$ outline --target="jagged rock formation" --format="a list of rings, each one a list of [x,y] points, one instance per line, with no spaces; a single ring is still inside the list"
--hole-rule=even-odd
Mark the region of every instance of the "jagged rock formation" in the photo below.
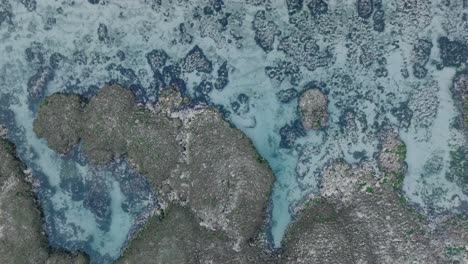
[[[185,106],[189,99],[182,97],[174,88],[164,90],[157,105],[144,108],[137,105],[133,94],[127,89],[115,85],[105,87],[88,102],[74,95],[55,94],[47,98],[38,111],[38,115],[34,123],[34,129],[39,136],[45,138],[51,148],[61,153],[66,153],[80,138],[83,142],[83,149],[88,158],[96,164],[104,164],[116,157],[126,156],[139,172],[145,175],[164,201],[171,208],[166,212],[169,226],[181,224],[181,229],[196,225],[204,226],[192,232],[211,232],[221,237],[219,241],[223,241],[223,246],[233,263],[244,263],[243,257],[253,258],[261,252],[252,250],[247,241],[256,238],[265,218],[265,211],[269,198],[273,180],[272,172],[268,165],[257,153],[248,139],[238,130],[230,126],[215,109],[207,108],[190,108]],[[192,214],[190,222],[176,223],[179,213]],[[158,243],[160,229],[154,227],[155,236],[144,236],[150,239],[144,243]],[[131,259],[140,263],[145,263],[140,257],[133,254],[131,249],[124,259]],[[165,234],[172,240],[178,240],[177,228]],[[164,259],[165,249],[160,251],[148,253]],[[209,244],[210,240],[195,242]],[[147,228],[153,229],[152,224],[152,219]],[[187,240],[188,245],[197,247]],[[172,210],[176,215],[170,216]]]
[[[88,261],[84,255],[78,254],[70,254],[63,252],[58,252],[52,249],[48,246],[46,237],[42,228],[41,212],[36,202],[29,176],[24,172],[25,168],[21,162],[15,155],[15,146],[5,139],[0,125],[0,246],[0,263],[9,264],[34,264],[38,263],[55,264],[74,264],[87,263]]]

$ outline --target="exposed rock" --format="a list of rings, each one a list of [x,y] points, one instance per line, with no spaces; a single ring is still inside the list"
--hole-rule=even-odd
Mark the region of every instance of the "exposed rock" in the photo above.
[[[307,89],[300,95],[298,103],[298,108],[301,118],[302,124],[305,129],[319,129],[325,126],[327,121],[328,115],[327,109],[328,105],[327,98],[319,89]]]
[[[14,145],[4,139],[0,138],[0,245],[0,263],[10,264],[27,263],[33,264],[40,263],[60,264],[71,263],[77,264],[89,262],[84,255],[72,255],[64,252],[58,253],[49,248],[42,226],[41,214],[35,199],[30,180],[27,175],[23,172],[24,167],[20,161],[16,158]]]
[[[79,135],[81,128],[82,117],[83,113],[81,107],[84,101],[80,96],[72,94],[62,94],[58,93],[43,100],[37,114],[38,118],[34,122],[34,131],[38,137],[44,137],[45,135],[49,135],[47,139],[49,146],[61,154],[67,153],[73,146],[79,142]],[[62,122],[62,120],[67,120],[66,122]],[[56,111],[56,109],[60,109],[60,111]],[[47,117],[47,119],[42,118]]]
[[[385,175],[390,181],[393,185],[395,189],[401,189],[403,183],[404,175],[406,172],[406,168],[407,166],[405,162],[406,156],[406,145],[402,142],[397,133],[397,132],[392,129],[388,129],[381,134],[380,141],[379,150],[377,160],[379,168]]]
[[[247,248],[241,253],[235,252],[225,244],[226,235],[222,233],[209,230],[199,225],[196,217],[188,208],[177,206],[172,206],[166,210],[165,214],[159,217],[154,217],[150,219],[146,225],[132,242],[122,258],[115,263],[120,264],[126,264],[139,263],[143,264],[158,263],[176,264],[189,263],[254,263],[258,262],[260,256],[256,253],[254,247]]]
[[[253,237],[263,223],[264,216],[263,212],[267,205],[273,179],[272,174],[266,162],[256,153],[247,137],[224,121],[219,113],[211,109],[203,109],[193,113],[193,117],[185,122],[183,134],[186,144],[186,162],[180,166],[177,170],[172,172],[168,184],[172,190],[173,196],[182,201],[186,200],[203,224],[214,230],[220,230],[237,239],[236,243],[242,243]]]
[[[273,181],[273,174],[267,163],[258,155],[249,139],[238,130],[230,126],[214,108],[189,108],[185,105],[190,101],[174,89],[164,89],[156,106],[138,107],[132,92],[116,85],[105,87],[85,105],[73,104],[76,99],[72,96],[52,95],[46,99],[48,103],[41,106],[34,124],[35,130],[43,132],[39,136],[43,137],[49,142],[49,146],[57,151],[67,149],[76,138],[82,138],[84,152],[90,160],[98,164],[105,164],[113,158],[125,155],[140,173],[145,175],[164,201],[169,204],[181,204],[191,209],[199,223],[208,229],[225,234],[225,245],[240,250],[246,246],[248,240],[255,238],[264,222],[265,212]],[[64,133],[60,140],[56,140],[56,131],[63,131],[71,126],[72,119],[61,113],[68,112],[67,108],[75,108],[74,111],[83,113],[77,129],[78,137]],[[41,129],[52,125],[59,126],[54,130]],[[60,102],[49,103],[55,100]]]
[[[321,197],[314,198],[307,203],[289,229],[284,242],[284,257],[285,263],[446,263],[454,258],[446,253],[446,249],[456,248],[463,255],[459,258],[468,257],[466,252],[468,229],[461,227],[456,227],[457,233],[441,223],[439,231],[433,232],[427,223],[425,217],[417,213],[407,205],[404,199],[394,192],[390,184],[383,181],[379,181],[373,176],[374,172],[371,166],[363,164],[353,167],[341,162],[335,162],[325,168]],[[461,225],[462,221],[456,221]]]

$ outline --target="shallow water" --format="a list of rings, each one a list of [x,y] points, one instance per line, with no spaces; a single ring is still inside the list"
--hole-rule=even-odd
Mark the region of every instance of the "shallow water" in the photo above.
[[[78,152],[62,158],[48,148],[45,142],[37,139],[32,130],[35,106],[42,96],[31,100],[28,93],[28,80],[43,66],[51,67],[54,74],[45,87],[44,94],[65,91],[90,95],[111,80],[132,88],[142,102],[157,99],[158,87],[153,85],[156,79],[145,55],[153,49],[163,49],[169,58],[165,65],[177,65],[196,44],[200,47],[215,69],[210,73],[183,72],[177,77],[184,81],[190,94],[200,101],[222,107],[227,119],[244,132],[253,142],[259,152],[272,165],[276,178],[272,200],[271,231],[274,244],[279,247],[293,211],[303,200],[319,191],[321,168],[334,159],[343,159],[350,163],[374,159],[378,144],[378,134],[386,124],[397,127],[408,151],[407,159],[408,169],[403,189],[409,200],[426,212],[465,211],[468,198],[457,184],[446,179],[451,150],[466,143],[461,133],[451,125],[458,114],[449,90],[455,69],[447,67],[439,71],[436,66],[439,56],[437,38],[446,35],[456,38],[465,37],[452,24],[451,11],[436,1],[431,5],[400,15],[396,3],[383,3],[387,21],[384,33],[373,32],[370,22],[357,19],[354,1],[329,1],[329,19],[309,17],[308,8],[304,6],[296,24],[290,23],[285,1],[265,1],[266,7],[243,3],[248,1],[224,1],[224,10],[212,14],[199,7],[214,6],[205,1],[152,1],[146,0],[124,1],[103,1],[95,6],[85,1],[38,1],[36,9],[30,12],[18,1],[5,1],[11,5],[11,22],[0,23],[0,107],[4,121],[9,123],[11,138],[18,145],[21,158],[31,167],[38,183],[37,191],[46,216],[47,231],[53,246],[87,251],[96,263],[115,259],[130,235],[142,221],[141,215],[149,212],[156,202],[147,184],[122,162],[105,168],[92,168]],[[328,95],[330,114],[326,130],[304,131],[294,122],[298,119],[296,99],[284,104],[277,97],[278,91],[293,88],[300,92],[309,85],[318,86]],[[433,44],[427,76],[419,80],[412,75],[411,60],[415,38],[428,38]],[[267,53],[257,44],[252,23],[258,10],[266,10],[266,21],[275,24],[273,48]],[[313,57],[314,67],[302,61],[306,47],[292,43],[285,51],[279,50],[280,39],[286,36],[294,37],[304,35],[315,40],[323,57]],[[201,80],[216,81],[218,68],[227,61],[229,82],[223,90],[214,89],[202,97],[197,93],[196,87]],[[277,66],[282,60],[299,66],[295,76],[285,74],[281,80],[270,78],[265,68]],[[281,147],[281,129],[287,125],[297,138],[285,147]],[[425,167],[438,154],[442,169],[428,174]],[[373,54],[371,65],[365,67],[359,63],[359,55],[367,52]],[[50,58],[55,52],[64,56],[54,69],[51,64]],[[92,199],[93,190],[97,185],[106,191]],[[421,17],[418,23],[409,23],[412,12]],[[377,77],[375,71],[386,68],[387,76]],[[226,29],[219,21],[229,13]],[[402,77],[402,69],[409,69],[409,78]],[[130,198],[136,189],[145,195]],[[95,200],[101,203],[84,206],[87,200]],[[239,100],[240,93],[246,95],[248,100]],[[306,38],[298,38],[301,44]]]

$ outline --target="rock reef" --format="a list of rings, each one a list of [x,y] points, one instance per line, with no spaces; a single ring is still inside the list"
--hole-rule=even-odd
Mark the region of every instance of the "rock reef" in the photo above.
[[[170,88],[163,90],[157,105],[137,106],[135,98],[131,91],[117,85],[106,86],[95,96],[88,101],[75,95],[54,94],[46,98],[39,108],[34,124],[34,129],[38,136],[45,138],[51,148],[63,154],[68,152],[72,146],[81,140],[83,144],[83,150],[89,160],[98,165],[110,162],[113,158],[126,157],[138,172],[146,176],[167,208],[163,220],[151,219],[144,232],[139,238],[150,244],[169,243],[164,240],[160,242],[160,236],[166,236],[174,245],[155,252],[153,247],[149,247],[150,252],[144,253],[139,247],[135,256],[132,250],[133,244],[123,258],[133,263],[152,263],[153,259],[166,259],[167,254],[174,254],[181,258],[185,257],[177,252],[187,248],[196,249],[201,242],[206,247],[211,244],[222,244],[222,250],[213,250],[213,254],[220,254],[225,251],[225,263],[246,263],[244,258],[254,258],[262,252],[253,249],[249,242],[256,239],[265,220],[265,214],[273,182],[273,174],[267,163],[259,155],[248,138],[224,120],[216,109],[205,107],[188,107],[189,99],[181,96],[177,90]],[[180,230],[187,230],[187,238],[175,228],[170,232],[165,228],[161,229],[156,222],[173,227],[180,224]],[[163,263],[180,263],[175,260]],[[142,256],[154,256],[144,260]],[[210,254],[210,259],[218,259]],[[206,263],[193,260],[193,263]],[[147,235],[146,231],[154,235]],[[179,222],[182,217],[185,221]],[[217,237],[214,241],[211,236]]]
[[[77,95],[54,94],[46,98],[40,107],[34,125],[37,135],[46,139],[52,149],[64,154],[81,140],[87,157],[97,165],[105,164],[116,158],[126,157],[140,173],[146,175],[164,205],[138,233],[117,263],[266,263],[424,263],[444,263],[448,261],[466,261],[468,257],[466,219],[458,219],[430,225],[428,219],[410,207],[400,192],[406,169],[406,148],[395,129],[390,128],[381,130],[379,149],[376,154],[377,166],[365,163],[350,165],[342,161],[335,161],[323,168],[321,194],[307,202],[288,229],[280,255],[270,252],[262,242],[261,230],[265,220],[265,211],[270,195],[273,179],[271,169],[256,151],[249,140],[238,130],[230,126],[216,109],[203,106],[191,106],[190,99],[183,96],[175,89],[167,88],[162,91],[157,104],[137,105],[133,92],[117,85],[108,85],[88,101]],[[309,89],[302,94],[299,103],[304,128],[319,129],[327,122],[327,99],[319,89]]]
[[[0,245],[0,263],[9,264],[34,264],[38,263],[55,264],[75,264],[88,263],[87,258],[81,254],[71,254],[54,250],[48,246],[46,235],[42,229],[43,224],[39,207],[35,200],[30,177],[25,171],[25,167],[16,156],[14,145],[5,139],[0,125]]]

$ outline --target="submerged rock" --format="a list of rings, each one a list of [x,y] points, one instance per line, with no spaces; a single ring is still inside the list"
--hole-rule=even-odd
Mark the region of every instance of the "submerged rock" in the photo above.
[[[189,52],[186,56],[183,61],[183,68],[188,72],[199,71],[197,72],[211,73],[213,69],[212,64],[205,55],[202,49],[197,45],[195,45],[193,49],[189,51]]]
[[[151,68],[153,72],[156,72],[157,71],[164,66],[165,66],[166,62],[168,59],[169,58],[167,54],[164,50],[158,49],[156,49],[146,54],[146,57],[147,61]]]
[[[328,12],[328,5],[327,1],[321,0],[313,0],[307,5],[309,9],[312,16],[317,16],[325,14]]]
[[[45,93],[46,87],[47,89],[47,85],[51,79],[53,79],[54,74],[52,69],[49,67],[40,67],[36,73],[36,74],[31,77],[28,81],[28,91],[30,99],[34,101],[34,100],[41,99]]]
[[[284,249],[284,263],[351,263],[378,263],[449,263],[454,260],[465,259],[468,255],[466,251],[468,230],[463,227],[463,220],[456,220],[457,225],[449,225],[442,223],[435,233],[430,227],[425,217],[419,214],[408,206],[403,198],[394,192],[391,185],[374,177],[374,172],[371,166],[363,164],[353,167],[342,162],[335,162],[325,168],[323,175],[323,185],[321,196],[314,198],[307,203],[289,229],[283,243]],[[460,248],[461,256],[454,257],[445,253],[452,248]],[[439,234],[444,232],[445,236]]]
[[[442,37],[438,39],[440,51],[440,58],[444,66],[449,67],[458,67],[467,60],[468,56],[468,46],[464,43],[460,41],[456,40],[451,40],[446,37]]]
[[[0,263],[8,264],[29,263],[34,264],[39,263],[58,264],[71,263],[75,264],[88,262],[85,256],[80,254],[70,254],[63,252],[56,252],[48,246],[47,240],[42,227],[41,213],[35,198],[30,180],[23,170],[25,169],[23,165],[15,155],[15,146],[5,139],[0,137],[0,245]]]
[[[261,47],[266,53],[271,52],[274,48],[274,44],[276,36],[279,36],[281,33],[278,28],[278,27],[273,21],[269,21],[266,16],[266,12],[262,10],[256,12],[252,25],[255,32],[255,41],[259,47]]]
[[[53,150],[60,151],[67,150],[78,137],[83,141],[83,149],[88,158],[96,164],[105,164],[113,158],[125,155],[138,172],[146,176],[165,204],[169,206],[183,205],[190,209],[196,220],[196,224],[223,237],[223,247],[230,248],[233,254],[239,251],[246,253],[244,248],[248,247],[248,241],[256,237],[264,222],[266,209],[273,182],[273,174],[267,163],[259,155],[248,138],[237,129],[230,126],[216,109],[205,107],[192,109],[186,105],[190,100],[181,96],[177,90],[171,88],[163,90],[157,106],[138,107],[131,91],[116,85],[105,87],[86,104],[77,104],[74,96],[51,95],[46,99],[48,104],[42,103],[34,124],[35,131],[39,131],[38,136],[45,138]],[[82,119],[75,120],[62,113],[70,112],[70,107],[74,113],[82,112]],[[158,243],[159,236],[147,236],[147,243]],[[61,133],[72,126],[71,122],[77,125],[77,129],[71,129],[74,133]],[[165,254],[162,248],[159,252],[148,252],[148,254]],[[173,236],[179,236],[177,229],[172,229]],[[196,243],[210,244],[212,242],[200,240]],[[60,135],[60,140],[56,139],[56,130]],[[42,128],[57,126],[53,129],[42,129]]]
[[[371,0],[357,0],[357,2],[356,3],[358,16],[364,19],[367,19],[371,17],[373,10],[373,1]]]
[[[325,95],[318,89],[308,89],[301,94],[299,98],[298,104],[298,108],[303,126],[306,129],[319,129],[325,126],[327,121],[328,115],[327,108],[328,104],[326,95]]]

